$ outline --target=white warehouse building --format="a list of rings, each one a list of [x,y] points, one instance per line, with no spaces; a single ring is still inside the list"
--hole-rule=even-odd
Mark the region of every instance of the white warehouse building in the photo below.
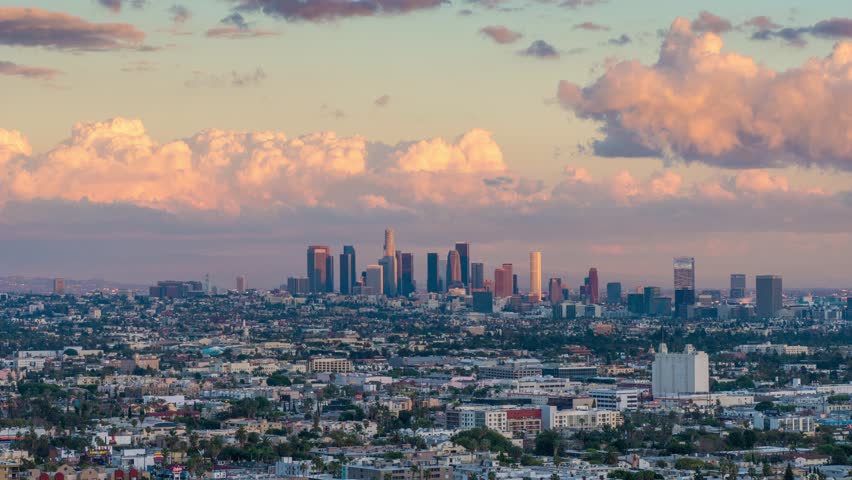
[[[652,365],[652,393],[655,398],[675,397],[685,394],[705,393],[709,392],[709,362],[708,355],[704,352],[696,351],[692,345],[686,345],[683,353],[669,353],[666,344],[662,343]]]

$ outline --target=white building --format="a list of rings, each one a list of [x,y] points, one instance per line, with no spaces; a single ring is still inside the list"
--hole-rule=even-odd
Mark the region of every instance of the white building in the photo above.
[[[560,430],[564,429],[575,430],[595,430],[607,427],[616,428],[624,421],[619,411],[608,411],[597,409],[582,409],[558,410],[556,406],[542,406],[541,412],[542,429],[549,430]]]
[[[612,411],[618,411],[637,410],[639,406],[639,400],[642,390],[638,389],[595,389],[589,391],[589,395],[596,401],[596,405],[598,409]]]
[[[692,345],[687,345],[683,353],[669,353],[666,344],[662,343],[652,365],[652,392],[654,397],[676,397],[682,394],[689,394],[709,392],[709,362],[708,355],[704,352],[696,351]]]
[[[366,286],[372,294],[379,295],[383,294],[383,265],[368,265],[366,268]]]

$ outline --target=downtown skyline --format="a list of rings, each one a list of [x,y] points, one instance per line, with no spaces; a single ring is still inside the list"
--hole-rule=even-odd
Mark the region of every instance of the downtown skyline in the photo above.
[[[574,288],[592,265],[600,271],[600,297],[611,279],[630,285],[670,285],[672,257],[696,257],[696,288],[724,288],[732,271],[754,275],[768,273],[784,276],[786,288],[849,287],[852,281],[852,183],[852,19],[833,2],[805,6],[794,1],[716,2],[704,5],[664,0],[650,2],[639,11],[622,0],[579,2],[412,2],[386,12],[382,7],[355,12],[313,0],[321,9],[286,9],[281,2],[122,1],[16,2],[0,0],[0,86],[6,93],[0,123],[0,275],[106,279],[144,284],[165,278],[200,278],[207,273],[225,286],[244,273],[250,286],[271,288],[304,271],[304,249],[308,244],[330,245],[336,266],[344,244],[358,251],[358,273],[383,256],[375,234],[392,225],[405,252],[413,253],[417,287],[425,286],[426,252],[438,252],[443,261],[457,239],[471,241],[471,262],[484,262],[486,279],[505,262],[526,273],[532,251],[542,251],[542,291],[551,277],[561,277]]]

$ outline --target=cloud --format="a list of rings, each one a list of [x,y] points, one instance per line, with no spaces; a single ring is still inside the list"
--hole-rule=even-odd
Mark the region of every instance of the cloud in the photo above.
[[[144,33],[127,23],[92,23],[65,13],[53,12],[33,7],[0,7],[0,45],[17,46],[38,46],[57,49],[92,51],[115,50],[133,48],[145,48],[140,46],[145,37]]]
[[[205,32],[206,37],[214,38],[243,39],[273,36],[278,36],[277,32],[255,29],[249,24],[241,14],[235,12],[220,20],[222,26],[209,29]]]
[[[752,169],[742,171],[737,173],[734,182],[736,189],[740,191],[762,193],[780,191],[785,192],[790,190],[789,182],[786,177],[779,175],[772,175],[763,170],[758,170]]]
[[[177,5],[173,5],[169,8],[169,12],[174,23],[184,23],[188,21],[192,18],[192,12],[185,6],[175,4]]]
[[[58,70],[49,68],[26,66],[4,61],[0,61],[0,75],[19,76],[32,79],[43,80],[51,80],[64,72]]]
[[[644,65],[638,61],[626,61],[607,66],[605,74],[591,84],[582,88],[570,82],[560,82],[557,95],[564,107],[574,111],[577,115],[600,123],[602,137],[592,142],[593,152],[605,156],[656,156],[734,168],[750,168],[790,165],[816,166],[852,170],[852,64],[852,43],[838,43],[828,58],[808,60],[803,66],[785,71],[775,71],[746,56],[733,52],[722,52],[722,40],[715,33],[694,33],[688,20],[676,19],[666,37],[657,64]]]
[[[606,0],[564,0],[560,5],[560,6],[572,9],[575,9],[581,7],[593,6],[596,5],[606,3]]]
[[[693,20],[691,27],[695,32],[710,32],[718,34],[730,31],[732,29],[732,25],[730,21],[707,11],[701,11],[697,19]]]
[[[610,45],[621,46],[626,45],[632,42],[631,37],[626,34],[621,34],[620,36],[611,38],[606,42]]]
[[[805,27],[792,27],[780,28],[776,25],[768,25],[753,33],[751,38],[754,40],[761,40],[780,39],[787,42],[791,45],[801,47],[807,44],[806,35],[810,35],[823,38],[836,39],[848,39],[852,38],[852,19],[848,18],[834,18],[821,21],[811,26]]]
[[[158,65],[153,62],[145,60],[139,60],[126,65],[120,69],[124,72],[134,73],[155,71],[158,70]]]
[[[773,22],[770,17],[766,16],[755,16],[744,22],[743,26],[751,27],[760,30],[776,29],[780,27],[777,23]]]
[[[231,70],[230,74],[220,75],[213,74],[197,71],[193,71],[193,77],[185,82],[184,85],[189,88],[200,88],[207,87],[211,88],[232,87],[250,87],[260,85],[267,76],[265,72],[261,67],[257,67],[254,71],[244,73]]]
[[[119,13],[122,9],[124,1],[122,0],[97,0],[98,4],[110,10],[115,13]],[[148,0],[130,0],[129,4],[137,9],[142,9],[146,4]]]
[[[529,47],[519,52],[520,55],[546,59],[555,59],[560,57],[558,50],[550,44],[542,40],[534,40]]]
[[[376,98],[373,102],[374,106],[379,107],[385,107],[390,104],[391,97],[387,93]]]
[[[500,44],[506,44],[513,43],[523,37],[522,33],[511,30],[503,25],[494,25],[483,27],[480,31],[480,33],[489,37],[497,43]]]
[[[583,29],[581,30],[596,31],[608,31],[609,27],[592,22],[587,21],[574,25],[573,28],[574,30]]]
[[[246,12],[260,12],[272,17],[292,21],[326,22],[353,17],[400,15],[422,10],[431,9],[440,6],[445,0],[361,0],[357,1],[339,0],[235,0],[237,4],[236,10]]]

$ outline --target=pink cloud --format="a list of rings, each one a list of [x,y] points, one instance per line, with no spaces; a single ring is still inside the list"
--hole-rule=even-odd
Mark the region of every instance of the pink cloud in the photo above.
[[[93,23],[68,14],[49,11],[33,7],[0,7],[0,45],[21,46],[39,46],[58,49],[87,50],[113,50],[138,47],[145,38],[145,34],[132,25],[124,23]]]
[[[501,25],[494,25],[490,26],[487,26],[481,29],[480,33],[489,37],[497,43],[500,44],[508,44],[516,41],[523,37],[523,34],[513,31],[506,27]]]

